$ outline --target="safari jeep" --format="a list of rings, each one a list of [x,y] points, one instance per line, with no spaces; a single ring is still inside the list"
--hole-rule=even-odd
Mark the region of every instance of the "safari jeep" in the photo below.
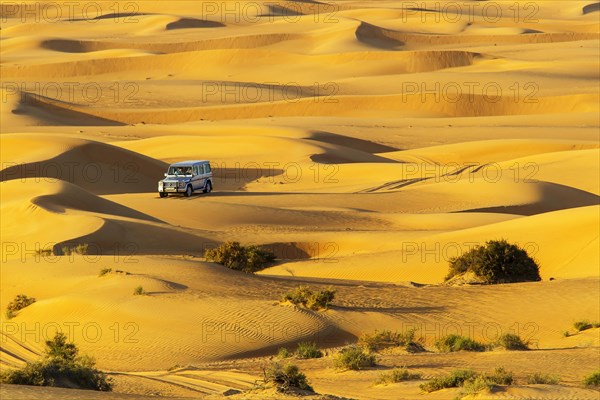
[[[160,197],[167,197],[169,193],[181,193],[188,197],[190,197],[194,191],[201,190],[205,193],[212,192],[212,171],[209,161],[201,160],[191,160],[176,163],[169,166],[168,170],[165,174],[165,179],[158,181],[158,190]]]

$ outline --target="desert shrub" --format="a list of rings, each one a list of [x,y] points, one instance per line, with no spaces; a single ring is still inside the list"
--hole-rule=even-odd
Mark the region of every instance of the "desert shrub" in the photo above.
[[[378,351],[392,347],[405,347],[408,352],[417,352],[424,351],[422,344],[415,340],[416,329],[411,329],[404,333],[394,332],[388,330],[376,331],[372,334],[363,333],[358,340],[359,345],[370,351]]]
[[[291,352],[286,348],[282,347],[283,348],[279,348],[277,352],[277,358],[283,359],[292,357],[293,353]]]
[[[444,352],[471,351],[485,351],[486,347],[482,344],[471,339],[460,335],[451,334],[440,339],[436,341],[435,345],[439,351]]]
[[[600,327],[600,323],[597,322],[593,323],[586,320],[581,320],[583,321],[578,321],[573,324],[574,328],[579,332],[590,329]]]
[[[375,355],[368,353],[362,348],[358,346],[349,346],[339,351],[334,359],[334,367],[338,369],[349,370],[359,370],[374,366],[376,363],[376,359]]]
[[[330,304],[333,300],[335,296],[335,291],[330,288],[316,292],[313,291],[307,286],[302,285],[288,292],[283,295],[281,301],[288,301],[297,305],[302,305],[310,309],[314,310],[327,309]]]
[[[463,382],[462,386],[463,388],[462,395],[474,395],[482,391],[486,390],[490,390],[494,385],[488,381],[485,377],[480,375],[472,379],[469,379]]]
[[[599,387],[600,385],[600,369],[599,369],[584,378],[583,384],[586,386],[590,386]]]
[[[417,380],[421,378],[421,375],[415,373],[411,373],[408,369],[404,367],[395,368],[390,371],[382,373],[378,378],[375,383],[378,384],[386,385],[388,384],[411,380]]]
[[[492,374],[479,374],[470,369],[460,370],[453,370],[448,375],[436,377],[420,385],[421,389],[426,392],[431,392],[452,387],[464,387],[463,395],[472,395],[484,390],[488,390],[497,385],[511,385],[513,382],[513,373],[507,371],[502,367],[497,367]]]
[[[328,288],[323,290],[315,292],[310,298],[309,296],[306,306],[311,309],[316,310],[323,309],[327,309],[330,304],[335,298],[335,290],[331,289],[332,288]]]
[[[8,303],[6,311],[6,316],[9,320],[14,317],[18,311],[34,303],[35,303],[36,299],[32,297],[28,297],[27,295],[23,294],[18,294],[14,299],[14,300]]]
[[[539,267],[533,258],[530,257],[525,250],[514,244],[510,244],[504,240],[497,241],[493,240],[488,242],[483,246],[478,246],[463,254],[450,260],[450,267],[449,272],[445,279],[448,280],[457,275],[463,274],[467,272],[471,272],[477,277],[490,284],[532,281],[540,281]]]
[[[296,365],[292,364],[287,364],[284,366],[278,363],[272,363],[269,367],[263,370],[265,383],[272,383],[279,392],[287,392],[294,388],[313,392],[314,390],[309,384],[305,374],[301,373]]]
[[[529,350],[529,343],[522,340],[519,335],[507,333],[500,336],[496,342],[495,345],[499,347],[503,348],[507,350]]]
[[[319,358],[323,356],[322,351],[318,349],[317,345],[313,342],[299,342],[295,353],[298,358],[303,359]]]
[[[461,387],[466,381],[473,380],[478,376],[473,370],[469,369],[461,370],[452,370],[448,375],[436,377],[420,385],[421,389],[426,392],[431,392],[439,390],[446,388],[457,387]]]
[[[0,379],[1,383],[42,386],[56,386],[61,387],[89,389],[103,391],[111,391],[113,382],[102,372],[95,368],[95,363],[92,358],[78,355],[78,350],[75,344],[66,342],[66,336],[62,333],[57,333],[53,339],[46,341],[46,350],[43,360],[27,364],[24,368],[3,373]]]
[[[108,274],[112,272],[112,268],[105,268],[101,269],[99,273],[99,277],[101,277]]]
[[[139,286],[135,288],[133,294],[136,295],[145,295],[146,293],[142,286]]]
[[[63,246],[61,249],[63,255],[70,255],[74,254],[87,255],[88,250],[88,246],[89,247],[87,243],[81,243],[74,246]]]
[[[221,264],[229,268],[249,273],[253,273],[263,269],[271,262],[275,259],[275,255],[268,251],[266,251],[255,245],[243,246],[238,242],[230,241],[211,249],[206,249],[204,254],[207,260]]]
[[[511,385],[514,381],[512,372],[507,371],[502,367],[497,367],[492,374],[486,374],[484,377],[486,381],[490,384],[495,385]]]
[[[536,373],[529,375],[526,380],[528,384],[547,384],[554,385],[559,383],[560,379],[559,377],[555,375],[538,373]]]

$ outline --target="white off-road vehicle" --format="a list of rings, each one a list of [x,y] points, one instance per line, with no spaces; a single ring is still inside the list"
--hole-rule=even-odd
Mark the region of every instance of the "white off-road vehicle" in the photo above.
[[[184,194],[186,197],[190,197],[194,191],[201,190],[205,193],[211,192],[213,187],[212,182],[212,170],[209,161],[203,160],[189,160],[170,165],[164,179],[158,182],[158,190],[160,197],[166,197],[171,193],[175,194],[178,193]]]

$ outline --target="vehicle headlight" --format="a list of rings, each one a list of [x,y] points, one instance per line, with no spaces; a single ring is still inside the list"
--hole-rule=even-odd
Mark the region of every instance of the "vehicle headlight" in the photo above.
[[[180,181],[179,183],[178,181],[178,187],[184,187],[185,183],[185,182]]]

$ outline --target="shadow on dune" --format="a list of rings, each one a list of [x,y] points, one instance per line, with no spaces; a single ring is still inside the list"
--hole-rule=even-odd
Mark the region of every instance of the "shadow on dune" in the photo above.
[[[226,25],[222,23],[214,21],[197,19],[193,18],[182,18],[177,21],[167,24],[166,29],[169,30],[181,29],[202,28],[210,28],[225,27]]]
[[[373,307],[351,306],[346,306],[332,305],[329,307],[333,310],[347,311],[366,312],[377,312],[381,313],[398,315],[399,314],[414,313],[423,314],[438,313],[442,313],[447,311],[446,307],[439,306],[435,306],[427,307],[429,306],[404,308],[402,307]]]
[[[355,34],[358,41],[377,48],[387,50],[394,50],[405,45],[405,42],[394,38],[386,34],[387,30],[365,22],[361,22],[360,26],[356,29]]]
[[[87,254],[92,256],[101,255],[108,255],[117,257],[128,262],[136,263],[138,257],[148,255],[171,255],[192,254],[198,256],[203,255],[203,249],[207,246],[216,246],[215,241],[180,230],[174,228],[168,225],[163,225],[111,219],[105,219],[103,225],[96,231],[78,238],[58,243],[53,247],[54,254],[62,254],[62,247],[76,248],[78,244],[88,244]]]
[[[8,166],[0,172],[0,181],[31,178],[38,178],[52,181],[61,180],[77,185],[91,193],[103,195],[108,194],[157,192],[157,181],[162,178],[167,168],[167,163],[118,147],[98,142],[89,142],[70,149],[52,159],[41,161]]]
[[[600,196],[582,190],[559,184],[544,182],[541,185],[541,191],[540,200],[529,204],[502,206],[488,207],[458,211],[461,212],[479,212],[492,213],[513,214],[517,215],[528,216],[567,209],[598,205],[600,204]]]
[[[61,101],[31,93],[21,92],[19,101],[16,108],[10,111],[15,115],[25,115],[36,118],[36,123],[52,126],[124,126],[124,123],[92,115],[79,111],[68,108],[68,104]]]
[[[372,154],[379,153],[392,152],[402,150],[404,150],[362,139],[346,136],[324,131],[313,131],[311,134],[310,140],[337,145]]]
[[[591,13],[600,11],[600,2],[595,3],[591,4],[590,4],[583,7],[583,14],[586,15]]]

